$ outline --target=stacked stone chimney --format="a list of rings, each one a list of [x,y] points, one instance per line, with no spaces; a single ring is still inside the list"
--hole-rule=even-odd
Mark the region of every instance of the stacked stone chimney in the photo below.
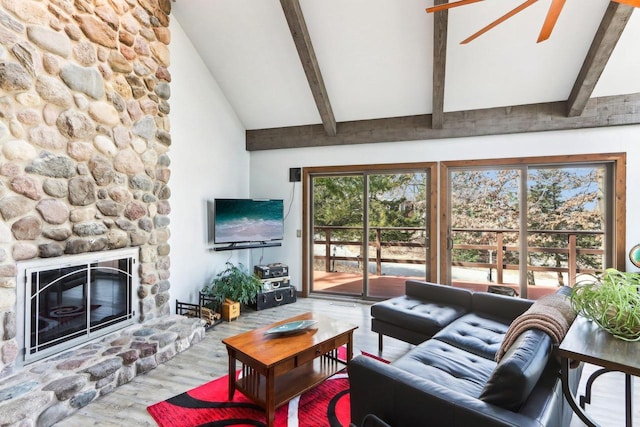
[[[17,371],[16,309],[17,303],[16,278],[18,262],[38,258],[64,257],[68,255],[133,247],[140,248],[139,321],[145,321],[169,314],[169,190],[170,164],[168,153],[171,142],[169,120],[170,75],[169,70],[169,25],[170,0],[0,0],[0,334],[0,381]]]

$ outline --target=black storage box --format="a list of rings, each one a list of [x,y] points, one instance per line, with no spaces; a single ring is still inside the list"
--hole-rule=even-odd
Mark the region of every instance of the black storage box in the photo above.
[[[263,265],[258,265],[254,266],[254,273],[261,279],[265,279],[281,277],[288,276],[288,266],[280,263],[273,263],[275,264]]]
[[[287,287],[282,287],[268,291],[261,292],[257,295],[257,299],[255,303],[250,306],[256,310],[260,310],[274,307],[295,302],[297,299],[297,295],[295,287],[291,286],[285,286]]]

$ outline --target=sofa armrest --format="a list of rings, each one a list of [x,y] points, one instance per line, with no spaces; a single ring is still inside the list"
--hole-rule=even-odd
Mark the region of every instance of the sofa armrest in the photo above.
[[[351,422],[359,426],[367,414],[374,414],[388,424],[395,426],[426,425],[434,426],[465,427],[470,426],[481,427],[496,426],[541,427],[540,423],[536,420],[482,401],[438,384],[395,367],[364,356],[358,356],[351,361],[348,367],[351,393]]]

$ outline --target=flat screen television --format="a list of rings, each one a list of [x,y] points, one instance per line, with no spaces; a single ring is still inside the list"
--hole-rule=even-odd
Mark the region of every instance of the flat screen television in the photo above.
[[[283,199],[239,199],[225,198],[223,199],[215,199],[213,203],[213,244],[229,244],[228,248],[238,248],[268,246],[279,246],[282,239],[284,230]]]

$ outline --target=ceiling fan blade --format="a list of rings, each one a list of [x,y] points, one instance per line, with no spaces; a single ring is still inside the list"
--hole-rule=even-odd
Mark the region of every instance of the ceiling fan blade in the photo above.
[[[565,0],[552,0],[552,3],[547,14],[546,18],[540,33],[537,41],[538,43],[548,39],[550,36],[561,12],[565,4]]]
[[[640,7],[640,0],[611,0],[618,3],[624,4],[635,7]]]
[[[520,12],[539,0],[527,0],[526,2],[520,5],[501,17],[491,23],[461,42],[460,44],[467,44],[496,26]]]
[[[446,3],[436,6],[431,7],[426,9],[427,14],[428,13],[432,13],[456,7],[474,3],[477,2],[482,1],[484,0],[460,0],[450,3]]]

